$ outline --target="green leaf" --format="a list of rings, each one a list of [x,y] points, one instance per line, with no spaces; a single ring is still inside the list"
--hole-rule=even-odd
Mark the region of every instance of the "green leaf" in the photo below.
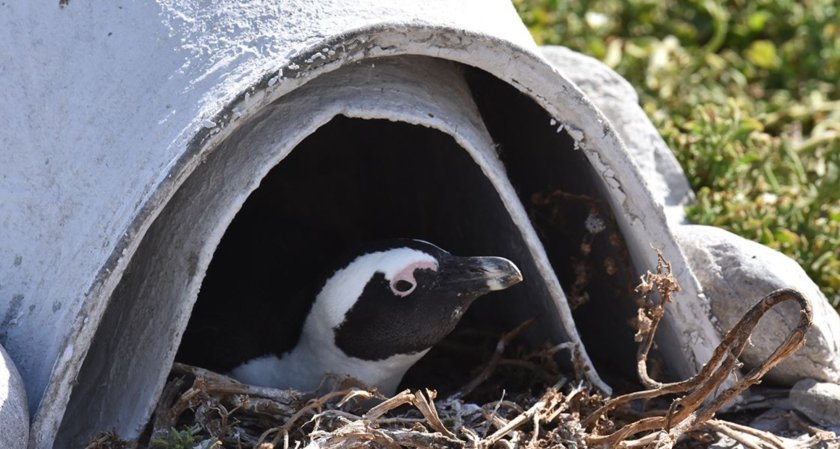
[[[748,26],[750,30],[754,32],[758,32],[763,30],[767,21],[771,18],[771,14],[765,11],[757,11],[750,15],[748,19]]]
[[[774,236],[776,241],[783,243],[793,244],[798,243],[799,239],[798,235],[791,231],[783,228],[776,231]]]
[[[764,69],[774,69],[779,67],[781,62],[776,50],[775,44],[768,40],[757,40],[752,43],[745,53],[746,58],[753,64]]]

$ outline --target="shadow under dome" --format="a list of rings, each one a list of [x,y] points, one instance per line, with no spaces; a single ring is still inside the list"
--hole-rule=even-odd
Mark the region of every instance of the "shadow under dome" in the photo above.
[[[225,371],[250,358],[291,349],[298,337],[306,314],[332,258],[362,242],[390,238],[419,238],[433,243],[457,255],[493,255],[507,257],[519,265],[527,282],[480,299],[472,307],[481,313],[489,327],[501,330],[534,316],[547,315],[547,301],[534,301],[547,295],[518,232],[490,182],[467,153],[450,136],[425,127],[383,120],[362,120],[338,116],[301,142],[294,151],[267,175],[236,216],[214,254],[176,360],[213,369]],[[434,387],[435,379],[426,379]],[[553,334],[550,339],[563,338]]]
[[[471,68],[467,70],[466,77],[485,124],[498,147],[509,178],[527,212],[566,295],[577,330],[595,366],[608,383],[619,388],[634,384],[636,377],[636,350],[633,323],[637,310],[635,288],[638,276],[604,185],[605,180],[593,167],[583,150],[579,149],[564,124],[557,121],[529,97],[508,84],[483,71]]]

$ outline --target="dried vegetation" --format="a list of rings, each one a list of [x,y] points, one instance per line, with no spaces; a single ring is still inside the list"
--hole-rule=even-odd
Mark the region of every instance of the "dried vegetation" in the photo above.
[[[502,336],[489,360],[470,382],[441,401],[434,390],[405,390],[389,398],[350,379],[328,379],[320,392],[310,394],[245,385],[227,377],[199,368],[176,363],[143,443],[122,441],[109,432],[92,439],[85,449],[122,449],[132,447],[176,449],[244,448],[271,449],[298,447],[341,448],[363,447],[404,448],[571,448],[604,447],[643,448],[702,447],[725,436],[747,448],[837,447],[836,437],[797,420],[802,433],[809,435],[795,441],[714,416],[728,402],[761,379],[766,372],[801,346],[812,319],[810,306],[796,290],[777,290],[759,301],[725,337],[705,367],[695,377],[679,382],[663,383],[651,378],[646,370],[655,332],[675,291],[680,290],[669,264],[660,256],[656,273],[647,272],[637,290],[645,300],[638,314],[638,374],[644,390],[609,398],[598,393],[581,381],[580,371],[573,380],[561,375],[551,360],[556,352],[569,348],[574,360],[576,349],[562,344],[525,357],[520,367],[530,367],[537,359],[545,365],[542,372],[553,371],[555,380],[539,392],[527,391],[505,397],[505,392],[495,392],[501,398],[481,404],[469,401],[473,397],[486,397],[489,392],[480,390],[503,363],[507,347],[530,323],[526,322]],[[736,374],[740,364],[737,360],[758,321],[769,309],[784,301],[798,302],[802,314],[798,325],[763,364],[742,377]]]

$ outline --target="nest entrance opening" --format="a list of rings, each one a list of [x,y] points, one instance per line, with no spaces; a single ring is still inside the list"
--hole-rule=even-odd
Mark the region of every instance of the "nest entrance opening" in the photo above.
[[[389,238],[416,238],[427,240],[457,255],[493,255],[511,258],[531,280],[538,278],[526,254],[525,245],[494,189],[470,156],[449,136],[438,131],[414,125],[383,120],[362,120],[338,116],[305,139],[261,181],[260,187],[252,193],[227,230],[212,259],[175,360],[224,372],[246,360],[270,353],[281,353],[295,345],[312,299],[312,284],[320,282],[329,259],[360,242]],[[537,281],[498,292],[475,301],[463,323],[495,336],[531,317],[548,314],[546,301],[534,301],[545,295]],[[474,366],[449,365],[446,370],[421,367],[425,385],[445,390],[461,386]]]
[[[458,255],[496,255],[511,258],[524,270],[526,285],[477,300],[454,334],[454,339],[479,331],[490,351],[499,335],[527,319],[553,314],[535,269],[528,262],[525,245],[490,183],[467,153],[447,134],[415,125],[383,120],[364,120],[337,116],[303,141],[261,181],[230,225],[211,262],[176,360],[225,372],[246,359],[293,347],[313,297],[300,293],[322,276],[324,261],[358,242],[386,238],[410,237],[428,240]],[[529,98],[484,71],[467,69],[467,78],[485,123],[498,146],[511,180],[526,207],[572,307],[578,330],[599,372],[613,382],[635,379],[635,353],[632,324],[635,272],[597,174],[568,133],[547,125],[551,117]],[[452,341],[418,364],[406,377],[407,384],[423,383],[446,392],[463,384],[482,357],[446,356],[447,350],[459,347]],[[557,323],[542,319],[528,337],[532,345],[564,339],[550,328]]]
[[[406,123],[335,117],[315,131],[295,123],[281,107],[304,107],[305,87],[317,84],[317,80],[268,106],[235,129],[194,168],[145,233],[115,289],[82,366],[58,433],[66,448],[107,427],[129,435],[150,412],[150,397],[158,396],[172,356],[178,350],[177,360],[222,371],[232,368],[230,359],[264,355],[264,339],[278,337],[293,346],[311,298],[297,298],[301,286],[320,273],[323,261],[354,242],[394,237],[424,238],[457,255],[494,255],[510,258],[521,268],[525,283],[477,300],[453,336],[476,326],[494,336],[486,341],[492,346],[498,336],[530,318],[538,318],[523,339],[533,346],[570,340],[558,320],[556,307],[520,233],[495,188],[474,159],[446,133]],[[634,372],[632,339],[618,334],[633,335],[628,320],[633,316],[632,285],[615,279],[636,279],[628,257],[623,259],[620,233],[613,221],[602,179],[566,131],[558,132],[544,109],[514,87],[478,69],[462,67],[483,121],[497,145],[509,178],[530,215],[567,297],[584,299],[574,312],[577,329],[601,374]],[[476,367],[469,363],[441,365],[431,358],[420,362],[405,378],[408,384],[445,390],[461,386]],[[353,66],[321,77],[339,77],[361,69]],[[298,141],[289,155],[279,146]],[[304,133],[299,137],[277,137],[280,128],[287,134]],[[314,113],[306,119],[321,124],[321,117]],[[291,293],[291,301],[277,301],[281,294]],[[289,308],[277,314],[275,302]],[[86,412],[92,408],[103,411],[96,415]]]

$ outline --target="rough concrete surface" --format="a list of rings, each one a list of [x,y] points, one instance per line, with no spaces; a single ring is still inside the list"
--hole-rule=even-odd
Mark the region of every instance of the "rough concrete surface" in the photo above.
[[[29,431],[29,417],[28,410],[23,382],[11,359],[2,346],[0,346],[0,448],[7,449],[22,449],[27,446]]]
[[[800,379],[810,377],[823,381],[840,382],[840,318],[819,289],[796,262],[783,254],[758,243],[750,241],[719,228],[697,225],[677,226],[675,233],[694,272],[711,302],[713,315],[717,320],[721,332],[726,332],[757,302],[765,295],[777,289],[787,287],[799,290],[813,307],[814,317],[812,327],[806,335],[806,343],[801,349],[768,373],[766,379],[791,386]],[[742,356],[747,368],[759,365],[776,349],[799,319],[799,308],[795,303],[786,302],[771,309],[754,330],[752,337]]]
[[[351,3],[337,0],[221,1],[209,6],[198,0],[114,3],[56,2],[53,8],[21,2],[7,2],[0,6],[0,26],[10,38],[0,41],[0,51],[10,54],[0,83],[0,158],[3,162],[0,190],[0,273],[0,338],[25,379],[30,408],[34,410],[30,448],[51,449],[76,384],[89,381],[78,376],[107,308],[118,286],[138,251],[151,226],[189,178],[239,127],[261,114],[268,105],[322,75],[375,57],[421,55],[449,60],[481,69],[527,94],[568,131],[599,177],[636,264],[655,267],[656,256],[649,246],[659,247],[673,264],[684,290],[664,325],[660,347],[679,362],[680,375],[692,375],[708,357],[719,339],[708,319],[707,305],[646,182],[650,174],[642,171],[609,123],[575,85],[544,60],[508,0],[398,2],[369,0]],[[167,371],[166,355],[148,355],[143,348],[151,338],[158,345],[177,345],[189,307],[160,324],[168,333],[145,334],[143,318],[121,315],[131,350],[120,363],[134,363],[146,354],[153,370]],[[164,260],[150,259],[190,274],[182,299],[187,305],[213,248],[201,247],[201,252]],[[125,397],[120,410],[98,410],[103,415],[137,412],[129,409],[149,406],[135,397]],[[245,188],[233,194],[218,219],[228,219],[249,192]],[[173,229],[175,242],[192,231],[194,220]],[[192,179],[198,186],[214,186],[215,178]],[[148,297],[148,309],[171,298]],[[242,170],[246,163],[236,160],[230,170]]]
[[[792,406],[815,422],[823,426],[836,427],[840,426],[840,385],[834,383],[820,382],[813,379],[802,379],[795,384],[790,392],[790,401]]]
[[[645,180],[655,199],[664,207],[667,218],[673,223],[682,223],[685,219],[684,207],[692,201],[694,196],[687,179],[678,161],[638,103],[638,97],[633,86],[617,73],[601,62],[591,57],[560,46],[542,46],[541,50],[543,55],[567,77],[576,84],[601,111],[611,123],[631,154],[634,161],[645,176]]]
[[[0,28],[8,32],[0,42],[4,62],[0,85],[0,153],[2,168],[0,183],[0,269],[0,338],[25,379],[31,408],[35,410],[44,395],[65,396],[114,285],[148,223],[177,183],[187,146],[195,135],[215,126],[214,118],[225,106],[266,77],[276,76],[273,88],[288,91],[301,83],[291,67],[302,68],[306,61],[290,61],[316,44],[327,52],[312,54],[311,65],[322,65],[327,58],[347,50],[330,46],[328,41],[351,30],[392,24],[394,29],[413,23],[446,26],[535,47],[508,1],[450,2],[437,0],[423,3],[371,0],[362,2],[297,0],[281,3],[269,0],[204,2],[192,0],[90,4],[72,1],[60,6],[58,1],[36,6],[28,2],[6,2],[0,5]],[[471,13],[480,7],[482,15]]]

